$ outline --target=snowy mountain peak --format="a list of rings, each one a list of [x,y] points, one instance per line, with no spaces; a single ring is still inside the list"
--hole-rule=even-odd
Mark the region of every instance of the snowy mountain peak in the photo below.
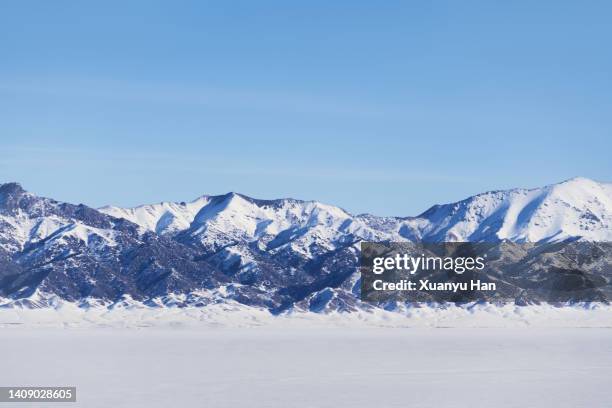
[[[27,193],[19,183],[11,182],[10,183],[0,184],[0,210],[13,210],[18,207],[19,203],[23,196],[27,194]]]
[[[249,242],[260,239],[267,241],[283,242],[288,243],[283,237],[291,236],[293,240],[313,232],[321,228],[326,229],[324,235],[336,233],[341,223],[351,219],[351,215],[336,207],[312,201],[303,201],[291,199],[261,200],[235,193],[231,193],[226,195],[213,197],[208,204],[199,211],[186,234],[198,240],[205,246],[227,245],[233,242]]]
[[[594,180],[581,176],[576,176],[563,181],[559,183],[553,184],[551,185],[572,184],[601,184]]]
[[[609,190],[612,185],[604,183],[599,183],[590,179],[581,177],[577,177],[564,181],[560,183],[547,186],[544,189],[549,191],[550,196],[551,194],[568,201],[575,200],[582,200],[588,197],[604,197],[609,195]]]
[[[155,204],[143,205],[131,208],[124,208],[112,206],[106,206],[99,209],[100,212],[119,218],[123,218],[136,224],[144,231],[152,231],[160,235],[173,234],[188,228],[199,210],[210,202],[211,198],[207,196],[202,196],[190,202],[162,202]]]
[[[532,189],[516,189],[483,193],[452,204],[434,206],[420,216],[428,220],[420,232],[422,237],[437,241],[492,241],[504,239],[520,242],[553,241],[579,237],[589,240],[603,241],[612,239],[612,190],[609,185],[584,178],[574,178],[560,183]]]

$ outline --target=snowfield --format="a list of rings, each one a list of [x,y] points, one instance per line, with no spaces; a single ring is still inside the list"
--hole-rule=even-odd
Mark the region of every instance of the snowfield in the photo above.
[[[1,385],[73,385],[77,387],[77,403],[45,403],[45,407],[241,407],[433,407],[555,407],[609,407],[612,399],[610,380],[612,373],[612,330],[608,328],[408,328],[401,329],[296,327],[216,328],[201,326],[134,329],[106,328],[36,328],[15,325],[0,332],[4,352],[0,381]],[[39,407],[44,405],[21,403],[19,407]]]
[[[470,307],[412,308],[399,313],[386,311],[317,314],[296,312],[273,317],[266,309],[251,308],[237,303],[224,303],[203,308],[147,307],[131,304],[124,307],[83,307],[61,302],[54,308],[0,308],[0,340],[4,348],[0,386],[77,386],[77,404],[45,403],[45,407],[205,407],[436,407],[609,407],[612,394],[608,381],[612,373],[612,306],[588,304],[573,307],[533,306],[528,307],[475,305]],[[21,403],[25,407],[38,407],[42,405]]]
[[[376,327],[385,328],[464,328],[551,327],[574,328],[612,328],[612,306],[599,303],[591,303],[573,306],[557,307],[547,304],[530,306],[475,304],[461,306],[415,307],[387,311],[376,308],[369,311],[316,313],[295,311],[274,316],[267,309],[246,306],[236,302],[225,302],[203,307],[149,307],[137,302],[104,306],[80,307],[74,303],[59,301],[54,308],[0,307],[0,329],[15,327],[40,328],[138,328],[151,327],[214,328],[218,327],[231,328],[265,327],[276,328],[363,328]]]

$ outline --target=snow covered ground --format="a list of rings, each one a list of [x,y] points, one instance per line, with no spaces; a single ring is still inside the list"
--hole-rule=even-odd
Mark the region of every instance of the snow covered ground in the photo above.
[[[612,328],[546,328],[542,327],[476,328],[425,328],[287,327],[213,328],[202,325],[194,326],[136,328],[54,328],[14,325],[0,329],[0,341],[3,347],[0,385],[76,385],[78,403],[16,404],[21,407],[224,407],[467,407],[609,407],[612,403],[612,391],[609,385],[612,374]]]
[[[297,328],[338,327],[362,328],[367,327],[410,328],[425,327],[429,328],[470,327],[482,328],[513,327],[612,328],[612,306],[599,303],[582,304],[574,306],[558,307],[546,304],[525,307],[512,305],[496,306],[489,304],[475,304],[462,306],[401,308],[394,311],[386,311],[381,309],[361,310],[349,313],[313,313],[296,311],[275,316],[266,309],[246,306],[236,302],[229,301],[202,307],[148,307],[138,302],[127,302],[120,304],[81,307],[77,304],[58,300],[54,307],[35,308],[17,307],[0,307],[0,329],[12,327],[53,328],[81,328],[110,327],[114,328],[175,327],[213,328],[218,327],[236,328],[247,327]]]

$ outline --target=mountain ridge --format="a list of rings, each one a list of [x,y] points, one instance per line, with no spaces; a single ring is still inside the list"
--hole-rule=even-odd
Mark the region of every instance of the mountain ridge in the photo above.
[[[186,295],[181,304],[204,306],[211,303],[232,301],[276,311],[298,308],[314,311],[348,310],[371,307],[359,302],[358,243],[362,241],[391,241],[556,242],[573,239],[601,242],[612,242],[612,185],[583,178],[575,178],[540,188],[489,191],[454,203],[435,205],[417,217],[380,217],[369,214],[354,215],[338,207],[318,202],[291,199],[261,200],[236,193],[213,196],[204,195],[188,202],[164,202],[128,208],[106,206],[98,209],[61,202],[29,193],[18,183],[0,184],[0,295],[11,302],[45,292],[72,301],[88,298],[114,302],[126,296],[139,301],[158,303],[163,299],[176,303],[176,295]]]
[[[357,219],[373,218],[381,220],[396,220],[400,222],[408,221],[407,229],[418,226],[419,222],[426,219],[434,223],[439,223],[441,216],[438,210],[448,211],[449,208],[467,204],[476,200],[487,200],[493,197],[503,195],[532,195],[537,192],[545,193],[565,185],[599,185],[608,196],[607,209],[612,203],[612,184],[596,182],[590,179],[582,177],[575,177],[555,184],[550,184],[540,188],[517,188],[506,190],[494,190],[478,194],[456,202],[447,204],[436,204],[417,216],[388,216],[384,217],[371,214],[362,214],[354,215],[344,209],[315,201],[310,201],[290,199],[260,200],[236,193],[230,193],[218,196],[202,196],[192,202],[206,198],[211,199],[217,199],[235,195],[254,203],[274,203],[293,202],[302,204],[315,203],[331,207],[343,212],[348,216]],[[121,213],[127,211],[147,207],[155,206],[156,204],[127,208],[107,206],[98,210],[128,219],[138,224],[137,220]],[[477,236],[470,240],[470,235],[462,234],[453,236],[454,230],[445,235],[435,234],[426,238],[437,240],[455,240],[462,239],[468,241],[481,238]],[[532,237],[523,236],[517,231],[518,238],[526,241],[539,240],[549,237],[545,233],[532,235]],[[423,239],[418,234],[414,236],[399,234],[405,238]],[[509,233],[499,238],[518,239]],[[571,237],[560,235],[561,239]],[[607,239],[612,239],[612,235],[607,235]],[[590,237],[601,239],[601,237]]]

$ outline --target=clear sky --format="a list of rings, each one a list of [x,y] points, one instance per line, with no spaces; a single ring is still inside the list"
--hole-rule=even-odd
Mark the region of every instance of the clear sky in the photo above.
[[[350,211],[389,215],[416,215],[433,204],[454,201],[485,190],[545,185],[578,175],[612,182],[612,4],[605,1],[447,1],[307,1],[130,2],[4,1],[0,5],[0,182],[18,181],[37,194],[94,206],[112,204],[128,206],[164,200],[186,201],[200,195],[236,191],[259,198],[296,197],[333,203]]]

